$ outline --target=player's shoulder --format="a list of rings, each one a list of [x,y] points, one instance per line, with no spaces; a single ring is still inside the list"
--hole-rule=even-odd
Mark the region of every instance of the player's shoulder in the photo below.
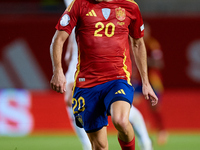
[[[83,7],[88,7],[90,3],[91,4],[95,4],[95,0],[73,0],[76,1]]]
[[[72,0],[71,4],[76,3],[78,3],[82,4],[88,2],[92,2],[92,0]]]
[[[136,7],[137,9],[138,5],[134,0],[124,0],[124,1],[126,4],[131,6],[132,7]]]
[[[88,2],[92,0],[73,0],[70,4],[65,11],[66,11],[66,12],[71,10],[74,5],[75,5],[77,9],[79,6],[79,10],[82,6],[83,8],[85,4],[86,5],[88,3],[90,3]]]
[[[132,11],[136,11],[136,12],[140,11],[138,4],[133,0],[123,0],[123,5],[127,10]]]
[[[78,1],[80,3],[95,3],[95,0],[75,0],[73,1]]]

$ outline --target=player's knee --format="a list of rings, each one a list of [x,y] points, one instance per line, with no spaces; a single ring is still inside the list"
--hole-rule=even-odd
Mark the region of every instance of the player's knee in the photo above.
[[[115,127],[118,131],[127,132],[126,130],[130,122],[129,121],[127,117],[123,116],[118,116],[120,117],[116,116],[112,118],[112,121]]]
[[[108,148],[108,143],[106,142],[100,142],[94,141],[96,142],[91,142],[92,148],[92,149],[97,150],[107,150]]]

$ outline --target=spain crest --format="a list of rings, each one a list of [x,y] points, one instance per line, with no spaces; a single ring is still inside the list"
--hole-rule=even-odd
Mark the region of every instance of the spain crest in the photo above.
[[[78,114],[75,119],[76,119],[76,125],[82,128],[83,128],[84,124],[83,119],[82,121],[82,116],[79,114]]]
[[[121,21],[125,20],[126,14],[125,9],[120,7],[115,9],[116,14],[116,18],[120,21]]]

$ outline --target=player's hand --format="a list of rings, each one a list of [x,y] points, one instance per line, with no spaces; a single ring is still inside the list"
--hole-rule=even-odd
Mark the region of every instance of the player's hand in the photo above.
[[[149,85],[151,84],[146,84],[148,85],[143,85],[143,89],[141,90],[143,90],[143,94],[145,98],[146,99],[151,101],[152,106],[155,106],[158,102],[158,98],[154,92],[151,86]]]
[[[50,82],[51,88],[55,91],[59,93],[64,93],[66,90],[66,85],[65,87],[66,82],[66,79],[64,74],[62,70],[57,70],[55,71],[54,72],[54,73]]]

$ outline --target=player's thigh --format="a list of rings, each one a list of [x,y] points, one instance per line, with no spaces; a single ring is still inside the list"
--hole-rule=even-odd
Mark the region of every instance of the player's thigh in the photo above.
[[[110,109],[112,121],[115,125],[127,124],[129,119],[130,109],[131,106],[130,103],[126,102],[127,101],[122,101],[118,100],[111,104],[111,109]]]
[[[88,136],[92,145],[93,149],[102,149],[107,150],[108,148],[107,132],[107,128],[105,125],[103,128],[95,132],[93,132],[87,133]]]
[[[96,87],[88,88],[81,88],[75,87],[72,105],[75,118],[77,126],[82,127],[86,130],[85,131],[89,133],[94,132],[99,130],[103,127],[108,125],[108,123],[105,106],[104,105],[104,101],[99,98],[101,94],[101,92],[99,92],[99,86],[94,86]]]
[[[132,86],[129,84],[128,84],[126,80],[115,80],[113,84],[107,88],[110,90],[107,92],[105,97],[104,100],[104,104],[106,108],[107,114],[109,115],[111,114],[110,110],[111,110],[110,106],[114,103],[118,101],[121,101],[126,102],[125,104],[129,103],[129,108],[131,104],[132,104],[134,91]]]

